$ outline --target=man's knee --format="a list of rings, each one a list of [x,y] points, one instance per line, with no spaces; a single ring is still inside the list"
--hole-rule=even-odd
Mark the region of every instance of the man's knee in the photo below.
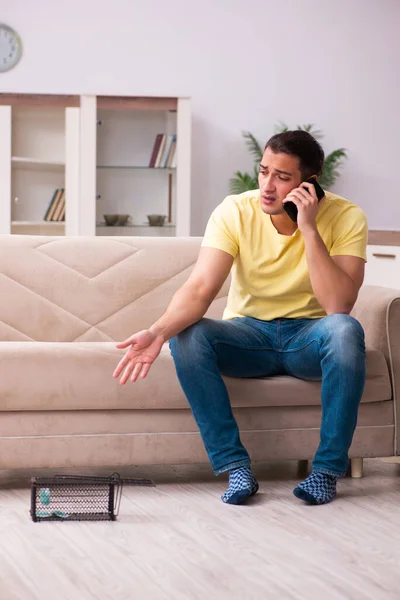
[[[341,337],[348,336],[352,337],[362,335],[362,337],[364,333],[361,324],[355,318],[350,315],[346,314],[333,314],[325,317],[325,323],[330,330],[336,335]]]
[[[364,332],[360,323],[352,316],[345,314],[334,314],[327,316],[324,320],[324,324],[326,328],[326,336],[325,341],[331,344],[337,345],[343,351],[357,348],[362,351],[364,348]]]
[[[185,329],[174,337],[170,339],[169,344],[171,352],[174,358],[178,356],[186,356],[193,353],[202,345],[212,340],[214,333],[214,320],[206,318],[203,318]]]

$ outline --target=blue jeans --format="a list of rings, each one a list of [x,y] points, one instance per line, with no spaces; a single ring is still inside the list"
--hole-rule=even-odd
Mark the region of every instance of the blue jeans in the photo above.
[[[319,319],[280,319],[264,321],[248,317],[225,320],[202,319],[170,340],[170,347],[180,383],[189,403],[198,426],[213,470],[218,474],[236,467],[250,465],[250,458],[240,439],[239,430],[231,408],[230,400],[222,376],[246,378],[266,377],[286,374],[304,380],[322,380],[321,394],[322,416],[319,446],[313,462],[313,470],[341,477],[346,473],[348,466],[348,452],[356,426],[358,409],[365,383],[365,354],[364,333],[360,323],[350,316],[342,314],[335,314]]]

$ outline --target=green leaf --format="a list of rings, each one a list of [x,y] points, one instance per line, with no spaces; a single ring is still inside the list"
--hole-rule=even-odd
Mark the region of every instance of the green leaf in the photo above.
[[[297,125],[297,129],[305,131],[309,133],[314,137],[317,139],[319,139],[324,136],[322,136],[322,132],[319,130],[313,130],[314,125],[312,124],[306,124],[302,125]]]
[[[342,167],[343,161],[347,158],[347,154],[345,148],[340,148],[330,153],[330,154],[325,157],[324,165],[322,173],[319,179],[319,181],[322,187],[328,189],[333,186],[336,181],[340,175],[340,168]]]
[[[288,127],[284,122],[280,121],[278,125],[275,125],[275,133],[280,133],[288,131],[289,129]]]
[[[254,174],[253,176],[247,173],[243,173],[239,171],[237,171],[232,179],[230,179],[230,192],[233,194],[240,194],[247,191],[251,190],[258,189],[258,170],[254,169]]]
[[[263,153],[263,149],[259,143],[256,139],[250,132],[246,131],[247,132],[243,132],[243,136],[245,139],[246,145],[251,154],[256,162],[260,163],[262,159]]]

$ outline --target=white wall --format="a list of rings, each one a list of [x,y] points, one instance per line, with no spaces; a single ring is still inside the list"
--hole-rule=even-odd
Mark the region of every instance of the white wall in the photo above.
[[[131,95],[191,95],[193,100],[193,156],[192,233],[201,234],[209,214],[228,191],[228,181],[235,170],[250,168],[250,160],[241,140],[241,130],[251,130],[263,143],[273,132],[273,126],[280,119],[291,125],[313,122],[325,132],[324,145],[327,152],[342,145],[348,149],[349,159],[335,191],[360,204],[368,214],[371,229],[400,229],[400,193],[397,181],[399,168],[400,46],[399,37],[400,3],[396,0],[116,0],[14,0],[1,7],[0,20],[14,27],[21,35],[24,45],[24,59],[14,70],[0,76],[0,92],[124,94]]]

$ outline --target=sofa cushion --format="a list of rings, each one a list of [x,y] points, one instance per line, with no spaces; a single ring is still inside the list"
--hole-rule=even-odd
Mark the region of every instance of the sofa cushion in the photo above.
[[[0,281],[1,287],[0,318],[0,339],[7,341],[84,342],[111,342],[124,338],[128,322],[132,332],[149,326],[165,311],[173,295],[186,281],[197,259],[202,238],[128,237],[111,236],[107,237],[61,236],[57,238],[44,236],[5,235],[0,237]],[[218,295],[226,297],[228,285],[224,284]],[[223,306],[219,307],[218,317],[222,314]]]
[[[56,342],[0,342],[0,411],[38,410],[153,409],[178,409],[187,407],[187,403],[176,376],[172,358],[167,343],[153,366],[147,379],[121,386],[118,381],[112,378],[112,374],[123,353],[115,348],[115,343],[101,342],[60,343]],[[224,378],[234,407],[314,405],[320,404],[320,383],[296,379],[289,376],[281,376],[257,379]],[[363,398],[363,402],[377,402],[391,399],[391,386],[386,362],[382,353],[375,350],[367,351],[367,381]]]

